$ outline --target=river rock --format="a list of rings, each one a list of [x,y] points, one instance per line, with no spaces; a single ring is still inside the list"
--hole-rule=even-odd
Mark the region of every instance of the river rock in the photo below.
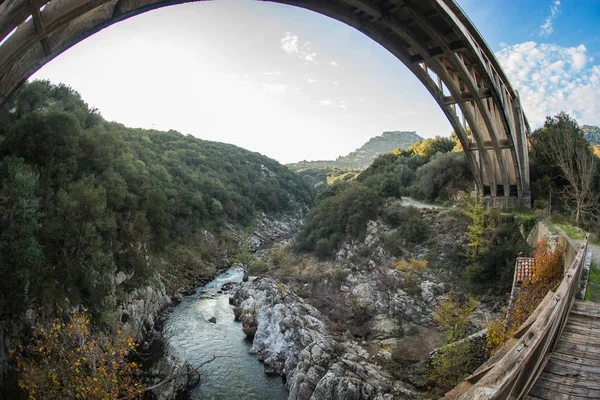
[[[178,290],[171,296],[171,299],[176,303],[180,303],[183,299],[184,295]]]
[[[131,329],[132,335],[136,340],[141,340],[145,335],[151,331],[155,324],[155,319],[159,312],[171,303],[171,299],[166,293],[165,287],[160,281],[151,285],[138,288],[126,294],[117,311],[122,321],[127,329]]]
[[[196,371],[192,371],[188,376],[189,376],[189,378],[186,386],[188,390],[195,388],[200,382],[201,378],[200,374]]]
[[[214,317],[210,317],[212,318],[208,319],[208,322],[213,323],[217,324],[216,323],[217,321],[216,317],[212,316]]]
[[[173,379],[151,390],[151,394],[155,400],[171,400],[176,398],[177,394],[181,392],[187,388],[189,379],[188,373],[193,369],[186,360],[180,358],[167,355],[160,360],[155,367],[149,373],[150,377],[160,382],[173,377]]]

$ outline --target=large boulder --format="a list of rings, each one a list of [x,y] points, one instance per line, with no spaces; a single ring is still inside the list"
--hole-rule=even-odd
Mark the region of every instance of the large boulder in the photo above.
[[[190,380],[190,375],[196,383],[199,379],[196,373],[191,373],[192,369],[191,365],[185,360],[181,358],[170,356],[165,356],[159,361],[155,367],[150,370],[149,375],[152,380],[151,385],[155,385],[168,379],[175,378],[158,386],[150,391],[150,395],[156,400],[171,400],[175,399],[177,395],[186,389]]]

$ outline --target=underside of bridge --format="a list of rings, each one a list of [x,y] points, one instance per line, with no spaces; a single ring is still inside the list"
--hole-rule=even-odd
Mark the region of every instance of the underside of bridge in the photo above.
[[[493,54],[479,33],[454,0],[273,0],[273,2],[297,6],[323,14],[347,24],[362,32],[387,49],[406,65],[431,93],[451,123],[462,144],[474,174],[476,187],[488,203],[499,205],[517,204],[530,206],[530,187],[527,142],[530,132],[517,92],[513,89]],[[117,22],[153,9],[193,1],[187,0],[0,0],[0,41],[5,40],[0,47],[0,105],[5,103],[12,92],[32,74],[53,58],[75,44],[98,31]]]

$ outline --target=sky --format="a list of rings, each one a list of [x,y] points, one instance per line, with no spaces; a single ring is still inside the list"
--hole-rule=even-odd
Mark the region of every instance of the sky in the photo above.
[[[261,153],[284,163],[306,160],[331,159],[351,152],[372,137],[391,130],[415,131],[423,137],[448,136],[453,129],[429,93],[403,64],[371,39],[342,23],[303,9],[284,5],[246,0],[223,0],[172,6],[142,14],[111,26],[74,46],[53,60],[31,77],[65,83],[80,93],[86,102],[99,110],[106,119],[134,127],[165,130],[172,129],[204,139],[230,143]],[[566,110],[582,124],[600,125],[600,0],[458,0],[460,4],[496,54],[513,85],[520,93],[526,115],[534,129],[542,125],[546,116]]]

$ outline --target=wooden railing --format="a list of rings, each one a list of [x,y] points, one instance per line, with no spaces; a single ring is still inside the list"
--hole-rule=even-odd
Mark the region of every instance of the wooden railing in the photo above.
[[[579,288],[580,281],[586,256],[589,236],[587,236],[566,272],[562,281],[554,293],[549,293],[538,308],[513,337],[515,339],[505,345],[499,352],[503,356],[490,365],[483,367],[454,390],[446,395],[445,399],[475,400],[510,399],[523,399],[532,387],[543,370],[550,354],[553,350],[564,328]]]

